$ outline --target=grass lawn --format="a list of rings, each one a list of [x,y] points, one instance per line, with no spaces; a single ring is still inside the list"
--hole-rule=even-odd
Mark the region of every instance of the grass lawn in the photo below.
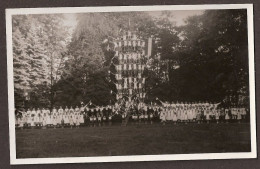
[[[122,127],[118,125],[101,127],[84,127],[77,129],[76,128],[72,129],[67,128],[61,129],[34,129],[16,130],[16,138],[17,158],[36,158],[59,157],[76,157],[122,155],[145,155],[168,154],[206,153],[235,152],[250,152],[250,124],[246,123],[236,124],[238,123],[220,124],[186,124],[176,125],[170,124],[163,126],[157,123],[152,125],[148,124],[134,125],[130,125],[126,127]]]

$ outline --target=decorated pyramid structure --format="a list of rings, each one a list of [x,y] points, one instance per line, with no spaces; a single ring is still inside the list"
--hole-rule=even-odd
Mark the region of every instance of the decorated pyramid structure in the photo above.
[[[108,71],[115,76],[115,81],[114,83],[116,87],[116,99],[119,103],[122,98],[126,103],[130,103],[134,100],[137,100],[142,103],[146,95],[145,90],[145,78],[143,75],[146,65],[145,47],[146,45],[145,41],[138,37],[136,33],[130,31],[126,31],[121,34],[121,36],[117,38],[113,41],[115,54],[110,64],[114,66],[114,71]]]

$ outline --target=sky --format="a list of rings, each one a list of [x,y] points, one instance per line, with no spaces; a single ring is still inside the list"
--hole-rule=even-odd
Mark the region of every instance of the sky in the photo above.
[[[177,23],[176,24],[176,26],[179,26],[184,25],[184,21],[187,17],[195,15],[199,15],[203,13],[203,11],[201,10],[178,10],[174,11],[170,11],[172,16],[170,19],[169,17],[170,21]],[[73,30],[76,26],[77,25],[76,14],[64,14],[65,18],[64,25],[70,27],[71,30]],[[153,17],[160,17],[161,13],[161,11],[149,11],[151,12],[146,12]]]
[[[201,10],[181,10],[177,11],[168,11],[171,12],[172,17],[168,19],[171,19],[169,20],[176,23],[176,26],[181,26],[185,24],[184,21],[187,17],[196,15],[200,15],[204,12]],[[161,13],[161,11],[151,11],[153,12],[149,12],[147,13],[153,17],[160,17]]]

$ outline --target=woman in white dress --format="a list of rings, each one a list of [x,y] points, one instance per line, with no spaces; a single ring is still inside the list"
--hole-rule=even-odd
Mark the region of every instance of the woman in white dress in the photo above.
[[[43,127],[43,111],[42,109],[39,117],[39,126],[42,127]]]
[[[46,117],[47,119],[46,115],[45,111],[44,111],[41,117],[42,123],[42,128],[45,128],[47,124],[47,122],[46,119],[47,121]]]
[[[175,108],[172,110],[173,116],[172,114],[172,119],[175,125],[177,122],[177,112]]]
[[[76,128],[79,128],[80,124],[80,120],[79,115],[78,113],[75,117],[76,121],[75,126],[76,124]]]
[[[74,117],[73,116],[75,115],[71,114],[69,116],[69,122],[71,129],[73,128],[74,124],[74,119],[73,121]]]
[[[228,123],[230,118],[229,115],[229,109],[227,107],[225,110],[225,119],[226,123]]]
[[[73,125],[75,126],[77,122],[77,119],[78,113],[75,113],[73,116]]]
[[[65,115],[64,118],[64,122],[65,126],[69,126],[70,122],[69,119],[69,115]]]
[[[190,107],[188,107],[187,114],[189,123],[190,121],[191,123],[193,119],[192,108]]]
[[[215,117],[218,125],[219,122],[220,112],[220,109],[217,109],[215,115]]]
[[[184,110],[184,121],[186,125],[188,121],[188,111],[186,107]]]
[[[76,106],[75,111],[76,113],[80,113],[80,110],[78,106]]]
[[[46,126],[46,121],[44,122],[45,119],[44,119],[46,114],[46,112],[44,108],[41,110],[41,114],[40,114],[40,124],[42,128],[45,126]],[[44,124],[45,123],[45,124]]]
[[[202,120],[201,121],[202,112],[203,112],[201,108],[198,108],[197,111],[196,116],[196,120],[198,124],[200,124]]]
[[[166,121],[169,122],[167,121],[172,121],[171,111],[169,107],[165,109],[166,117]]]
[[[36,127],[40,126],[40,114],[36,113],[35,118],[35,125]]]
[[[47,128],[48,126],[49,128],[52,124],[52,121],[51,116],[48,112],[46,119]]]
[[[36,120],[35,114],[31,114],[30,120],[31,118],[30,123],[30,125],[33,129],[35,126],[35,118]]]
[[[196,122],[197,114],[198,111],[196,106],[195,105],[192,109],[192,111],[193,121]]]
[[[97,114],[95,114],[97,113],[93,114],[93,126],[95,127],[96,126],[97,118]]]
[[[67,114],[68,116],[69,111],[68,107],[66,106],[64,111],[66,116]]]
[[[69,115],[72,116],[70,115],[74,114],[74,110],[71,105],[71,108],[69,110]]]
[[[206,120],[208,124],[210,120],[210,110],[208,109],[207,108],[206,115]],[[213,110],[211,110],[211,111],[212,111]]]
[[[63,109],[61,105],[60,108],[58,110],[58,114],[61,114],[59,115],[63,114],[64,110],[63,112]]]
[[[102,121],[101,113],[98,113],[97,117],[98,121],[98,125],[101,126],[101,119]],[[123,117],[123,114],[122,115]]]
[[[62,126],[62,117],[63,111],[62,113],[58,113],[57,120],[57,126],[60,127]]]
[[[82,112],[79,117],[80,121],[80,125],[84,125],[85,121],[84,120],[84,114]]]
[[[59,127],[63,127],[64,123],[63,116],[64,112],[60,114],[59,113],[58,121],[59,125],[58,123]]]
[[[181,111],[178,105],[176,109],[177,115],[177,123],[180,122],[181,122]]]
[[[165,108],[161,111],[160,115],[161,123],[162,121],[163,125],[165,125],[166,119],[166,108]]]
[[[214,108],[212,108],[211,113],[211,119],[214,120],[216,119],[216,114],[217,110],[214,106]]]
[[[201,120],[206,120],[207,108],[205,106],[201,109],[203,109],[203,114],[202,118],[204,118]]]
[[[55,130],[57,126],[57,116],[53,115],[52,118],[52,123]]]
[[[180,118],[180,120],[183,124],[184,120],[184,108],[182,106],[179,110]]]
[[[27,114],[26,119],[27,127],[30,127],[31,125],[31,114]]]

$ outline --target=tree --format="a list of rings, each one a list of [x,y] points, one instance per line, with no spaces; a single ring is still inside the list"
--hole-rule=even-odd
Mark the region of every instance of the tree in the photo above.
[[[65,47],[66,37],[67,37],[66,32],[60,23],[62,19],[60,15],[48,15],[50,16],[42,15],[18,15],[13,17],[13,42],[14,64],[14,74],[15,94],[19,100],[16,100],[16,105],[22,106],[22,103],[31,98],[28,106],[32,105],[37,106],[47,105],[50,98],[48,94],[51,87],[50,82],[51,78],[50,74],[54,72],[50,69],[54,68],[56,74],[58,68],[57,64],[51,64],[52,60],[56,63],[59,58],[64,51]],[[51,29],[51,37],[55,37],[50,39],[50,31]],[[52,27],[50,29],[50,24]]]
[[[145,30],[145,28],[150,27],[149,31],[151,31],[153,27],[151,27],[153,23],[151,19],[147,14],[141,13],[134,13],[126,12],[124,13],[87,13],[78,15],[78,24],[73,34],[71,42],[68,47],[68,59],[63,70],[62,78],[57,87],[61,91],[59,102],[61,102],[56,104],[63,104],[60,98],[68,98],[68,93],[72,98],[76,98],[69,104],[75,105],[80,103],[80,101],[88,102],[90,100],[96,104],[108,104],[115,98],[110,93],[112,86],[107,79],[108,74],[107,73],[112,58],[114,54],[109,48],[113,48],[113,45],[108,43],[101,43],[106,39],[110,40],[117,37],[119,33],[125,29],[140,30]],[[143,37],[148,37],[150,36],[148,31],[140,31]]]
[[[169,12],[162,12],[162,16],[154,20],[155,26],[155,32],[152,36],[155,42],[153,44],[153,52],[151,63],[149,66],[149,77],[147,81],[149,92],[148,90],[148,94],[149,100],[153,100],[157,97],[163,100],[171,101],[179,99],[179,87],[176,81],[176,77],[171,75],[175,71],[175,67],[178,60],[178,48],[180,41],[179,32],[175,24],[170,21],[169,18],[172,17]]]
[[[63,71],[61,82],[57,84],[59,89],[61,92],[59,101],[61,105],[61,98],[67,98],[72,101],[71,104],[73,105],[77,104],[81,101],[87,102],[91,100],[96,104],[104,103],[108,104],[110,100],[114,100],[114,96],[109,95],[109,91],[115,87],[106,79],[108,75],[107,73],[111,60],[114,55],[113,51],[109,50],[114,46],[110,42],[125,30],[135,31],[144,39],[151,37],[157,41],[157,43],[153,43],[153,51],[149,63],[149,70],[145,73],[148,78],[147,83],[148,97],[155,100],[156,94],[161,93],[162,98],[169,99],[173,96],[177,97],[175,91],[174,95],[163,87],[173,85],[173,83],[168,83],[164,84],[164,80],[161,78],[162,73],[168,73],[167,65],[172,68],[176,61],[176,57],[175,53],[179,42],[178,32],[176,31],[176,27],[172,24],[166,16],[156,19],[153,18],[145,12],[124,12],[120,13],[89,13],[77,15],[78,24],[73,34],[71,42],[68,47],[68,59]],[[156,55],[161,55],[162,58],[158,60]],[[69,95],[76,100],[70,99],[65,95]],[[102,43],[102,42],[107,39],[107,43]],[[103,89],[99,86],[104,86]],[[158,67],[159,72],[156,71]],[[110,97],[103,97],[108,95]],[[162,68],[163,66],[167,69]]]
[[[210,10],[199,16],[194,16],[187,19],[185,26],[179,28],[183,31],[181,35],[183,39],[179,49],[180,53],[180,76],[183,80],[180,80],[181,86],[183,86],[181,94],[184,99],[192,98],[192,100],[200,100],[205,99],[213,101],[219,101],[229,95],[239,95],[241,89],[245,89],[244,95],[248,95],[248,62],[247,29],[246,10],[239,9],[233,10]]]
[[[236,102],[240,96],[248,96],[248,55],[246,10],[238,9],[234,10],[212,10],[206,11],[201,15],[189,17],[186,21],[186,25],[178,27],[169,20],[170,12],[164,12],[160,18],[153,18],[145,12],[96,13],[77,14],[78,23],[71,37],[62,23],[63,19],[62,15],[53,14],[47,15],[13,16],[13,37],[14,71],[16,102],[22,104],[26,97],[25,93],[29,91],[30,100],[29,104],[46,106],[75,105],[92,100],[94,104],[104,105],[109,104],[115,97],[108,93],[115,87],[107,80],[109,67],[114,54],[112,41],[125,30],[129,29],[136,32],[144,39],[153,37],[152,56],[147,60],[146,81],[147,101],[153,101],[157,97],[162,100],[173,101],[195,101],[202,100],[219,101],[228,96],[235,96]]]

